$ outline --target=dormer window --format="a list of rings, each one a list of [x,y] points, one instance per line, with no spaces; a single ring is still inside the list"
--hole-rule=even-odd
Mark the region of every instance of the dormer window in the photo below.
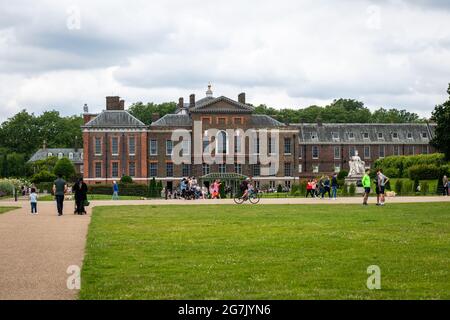
[[[310,134],[311,140],[317,140],[318,138],[318,136],[316,132],[311,132]]]
[[[337,132],[333,132],[331,133],[332,135],[332,139],[335,140],[339,140],[339,133]]]
[[[413,136],[411,132],[408,132],[407,135],[408,140],[409,139],[413,139]]]
[[[49,157],[53,157],[53,156],[52,152],[50,152],[46,155]]]
[[[71,152],[70,151],[68,158],[70,159],[68,160],[73,160],[74,158],[74,154]]]
[[[368,132],[364,132],[363,135],[363,139],[364,139],[368,140],[369,138],[369,133]]]
[[[423,139],[427,139],[428,137],[428,136],[427,132],[422,132],[422,137]]]
[[[62,159],[63,157],[63,153],[59,152],[61,153],[58,153],[58,159]]]
[[[349,132],[348,135],[349,139],[355,139],[354,133],[353,132]]]
[[[383,133],[379,132],[378,135],[378,139],[380,140],[384,139],[384,137]]]
[[[399,139],[398,133],[397,132],[393,132],[392,134],[392,138],[395,139]]]

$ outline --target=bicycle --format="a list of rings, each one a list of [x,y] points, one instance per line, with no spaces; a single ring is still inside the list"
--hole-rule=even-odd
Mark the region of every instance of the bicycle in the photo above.
[[[255,204],[259,203],[259,202],[261,198],[261,194],[256,190],[257,191],[249,191],[247,198],[240,195],[238,196],[237,194],[234,198],[234,202],[237,204],[241,204],[245,202],[245,201],[249,201],[250,203]]]

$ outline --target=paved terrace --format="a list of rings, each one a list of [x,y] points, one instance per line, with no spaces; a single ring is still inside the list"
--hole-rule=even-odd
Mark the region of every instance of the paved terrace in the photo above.
[[[68,275],[65,270],[71,265],[82,266],[86,239],[92,207],[99,206],[130,205],[182,205],[235,204],[232,199],[224,200],[199,200],[195,201],[171,200],[97,201],[92,201],[87,216],[73,215],[74,206],[73,201],[65,201],[64,216],[56,217],[56,206],[54,202],[39,202],[38,206],[39,212],[38,216],[29,215],[29,202],[24,200],[18,202],[1,200],[0,206],[16,206],[21,208],[0,215],[0,299],[76,299],[78,292],[74,290],[68,290],[66,284]],[[360,204],[362,199],[358,198],[340,198],[335,201],[330,200],[295,198],[269,199],[261,199],[260,204]],[[450,202],[450,197],[399,197],[387,199],[387,203],[433,202]],[[371,198],[372,204],[375,199]]]

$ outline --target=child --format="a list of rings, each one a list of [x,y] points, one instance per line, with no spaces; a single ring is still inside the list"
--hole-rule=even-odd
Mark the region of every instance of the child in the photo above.
[[[35,188],[32,188],[31,191],[30,198],[31,210],[31,214],[38,214],[37,209],[37,200],[38,196]]]

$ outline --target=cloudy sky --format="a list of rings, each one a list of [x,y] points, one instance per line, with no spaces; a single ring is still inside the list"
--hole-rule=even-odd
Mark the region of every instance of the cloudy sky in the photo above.
[[[346,0],[336,1],[314,0],[240,1],[194,0],[142,1],[138,0],[50,1],[0,0],[0,94],[1,106],[0,121],[25,108],[36,113],[55,108],[65,115],[81,113],[83,104],[87,103],[92,111],[102,111],[106,95],[119,95],[129,104],[138,101],[175,101],[181,96],[187,98],[191,92],[203,97],[209,81],[213,84],[214,94],[235,97],[244,90],[250,103],[263,103],[277,108],[288,107],[300,108],[315,104],[327,104],[335,98],[353,98],[362,100],[369,108],[395,107],[429,116],[435,104],[444,102],[450,77],[450,0]]]

